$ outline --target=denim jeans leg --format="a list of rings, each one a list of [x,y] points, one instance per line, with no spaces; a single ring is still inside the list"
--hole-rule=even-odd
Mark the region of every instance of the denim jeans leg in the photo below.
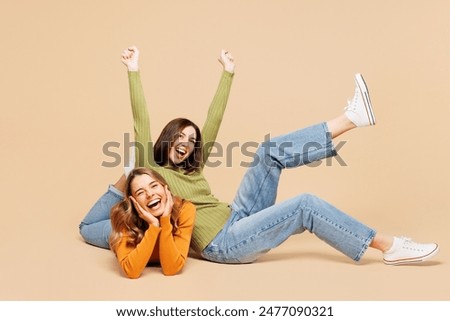
[[[262,143],[257,150],[253,161],[247,170],[242,180],[231,206],[235,212],[242,216],[246,216],[260,211],[270,206],[274,205],[277,195],[278,185],[281,173],[283,169],[296,167],[311,163],[332,156],[337,155],[326,123],[320,123],[288,134],[276,137]]]
[[[212,261],[224,263],[251,263],[261,255],[278,246],[290,236],[307,230],[339,251],[356,261],[360,260],[375,235],[375,231],[354,219],[318,197],[308,194],[302,194],[291,199],[272,206],[254,214],[235,221],[225,227],[203,252],[203,257]]]
[[[124,198],[122,192],[117,189],[112,185],[109,185],[107,192],[101,196],[87,214],[80,224],[79,227],[81,235],[86,242],[93,245],[104,248],[109,249],[109,237],[111,230],[110,212],[112,207]]]

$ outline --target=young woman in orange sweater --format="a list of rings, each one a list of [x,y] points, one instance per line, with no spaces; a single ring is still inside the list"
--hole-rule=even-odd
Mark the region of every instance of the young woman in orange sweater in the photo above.
[[[192,203],[172,195],[166,182],[160,174],[150,169],[141,167],[133,170],[128,176],[123,200],[115,205],[111,211],[111,218],[112,232],[109,240],[111,249],[115,254],[123,272],[130,278],[138,278],[149,262],[156,262],[161,264],[162,272],[166,275],[174,275],[181,271],[188,255],[189,247],[195,219],[195,207]]]

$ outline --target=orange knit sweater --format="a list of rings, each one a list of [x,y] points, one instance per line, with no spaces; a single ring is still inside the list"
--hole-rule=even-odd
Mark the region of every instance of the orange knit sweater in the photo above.
[[[129,237],[125,231],[116,251],[116,256],[123,271],[129,278],[138,278],[142,273],[149,262],[160,262],[163,274],[168,275],[175,275],[182,269],[188,256],[189,246],[194,225],[196,209],[194,205],[188,201],[184,201],[180,213],[178,224],[178,229],[174,232],[169,216],[160,218],[160,227],[156,227],[152,225],[146,230],[143,238],[139,244],[135,247],[127,244]]]

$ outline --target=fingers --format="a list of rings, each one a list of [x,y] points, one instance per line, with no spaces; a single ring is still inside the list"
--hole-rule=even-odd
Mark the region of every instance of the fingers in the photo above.
[[[131,201],[132,199],[133,204],[137,204],[137,202],[134,198],[133,196],[130,196]]]
[[[170,190],[169,190],[167,185],[166,184],[165,189],[167,202],[171,207],[173,204],[173,198],[171,193]]]
[[[145,210],[141,207],[139,203],[133,198],[135,197],[130,196],[130,198],[132,201],[140,217],[143,218]]]
[[[138,202],[135,200],[133,196],[130,196],[130,198],[132,201],[134,205],[138,211],[140,210],[140,206]]]
[[[139,51],[136,46],[131,46],[124,50],[123,50],[121,54],[122,58],[127,60],[133,58],[133,56],[137,56],[139,53]]]
[[[221,52],[221,58],[224,60],[234,61],[234,58],[228,50],[222,49]]]
[[[128,50],[131,51],[137,51],[137,47],[133,45],[133,46],[128,47]]]
[[[138,71],[139,69],[138,63],[139,59],[139,51],[136,46],[131,46],[121,52],[121,60],[127,67],[129,72],[130,71]]]
[[[166,205],[163,216],[167,216],[171,214],[174,203],[173,201],[173,197],[167,185],[165,185],[166,201]]]
[[[168,187],[168,185],[165,185],[165,191],[167,199],[172,201],[172,195]]]
[[[128,49],[127,49],[123,51],[121,55],[123,59],[127,59],[127,60],[132,58],[133,53],[134,52]]]
[[[130,197],[130,198],[135,206],[136,209],[140,218],[147,222],[149,224],[151,224],[157,227],[160,227],[159,220],[148,212],[131,196]]]
[[[224,69],[225,70],[231,73],[234,73],[235,64],[234,63],[234,58],[227,50],[223,49],[222,48],[221,54],[219,60],[219,62],[223,65]]]

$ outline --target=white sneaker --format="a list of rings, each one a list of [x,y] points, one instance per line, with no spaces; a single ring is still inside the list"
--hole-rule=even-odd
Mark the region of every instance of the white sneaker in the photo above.
[[[358,127],[375,125],[375,118],[372,107],[371,102],[369,95],[368,89],[361,74],[355,74],[355,81],[356,84],[355,89],[355,93],[352,99],[348,103],[347,107],[345,109],[345,115]]]
[[[431,258],[436,255],[439,251],[439,246],[434,243],[430,243],[424,244],[413,242],[410,238],[400,237],[394,237],[394,241],[392,247],[388,251],[384,252],[384,263],[388,265],[413,264],[422,262]]]

